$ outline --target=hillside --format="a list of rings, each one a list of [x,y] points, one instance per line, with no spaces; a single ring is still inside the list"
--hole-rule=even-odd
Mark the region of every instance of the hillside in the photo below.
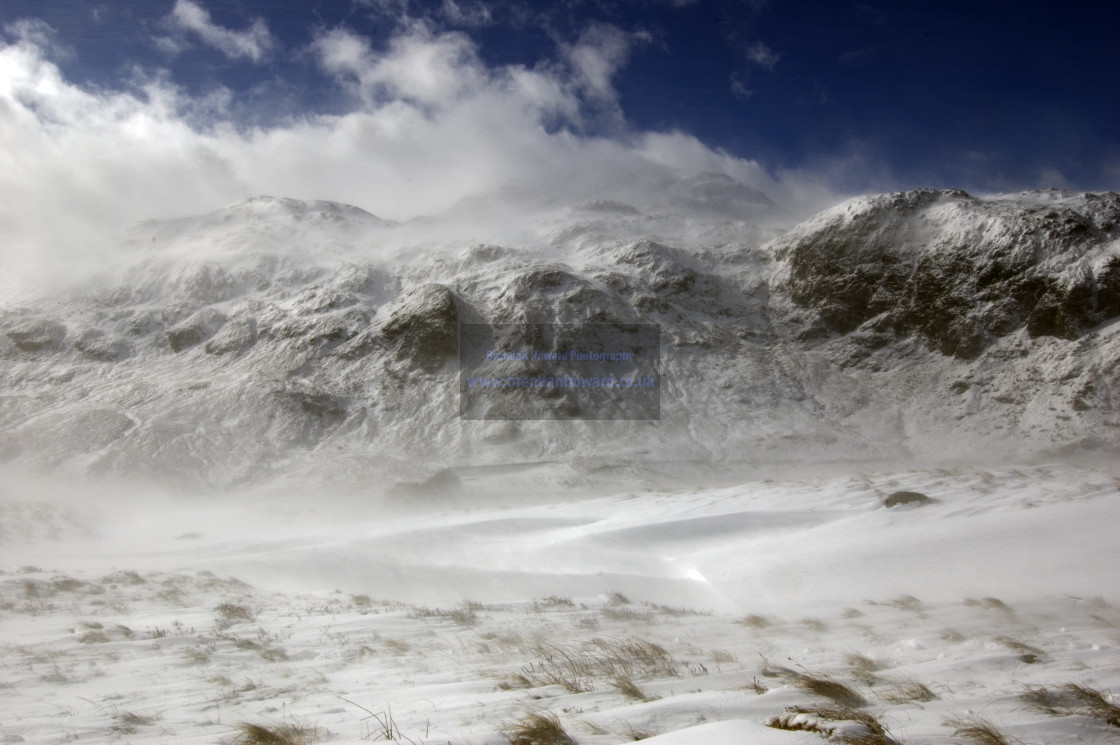
[[[0,313],[4,405],[0,412],[0,455],[22,467],[149,478],[168,483],[216,487],[298,480],[342,485],[416,483],[451,467],[461,480],[478,467],[524,467],[566,484],[683,478],[779,463],[900,462],[1114,453],[1120,442],[1117,317],[1120,313],[1120,195],[1040,192],[979,198],[957,191],[925,190],[855,199],[784,230],[780,210],[766,196],[709,174],[678,183],[660,204],[637,206],[606,201],[503,213],[500,204],[397,224],[348,205],[258,197],[205,216],[141,223],[123,237],[118,264],[84,285]],[[598,324],[617,331],[642,323],[660,327],[660,421],[608,421],[625,413],[621,398],[600,400],[597,421],[460,420],[457,329],[463,324]],[[580,413],[575,394],[560,392],[544,415]]]

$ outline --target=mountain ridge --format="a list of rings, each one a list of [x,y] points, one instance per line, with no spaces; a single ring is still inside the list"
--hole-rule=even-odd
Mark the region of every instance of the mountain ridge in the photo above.
[[[1120,196],[1113,193],[1004,195],[978,198],[957,190],[919,190],[852,199],[771,238],[750,223],[717,217],[668,217],[612,205],[533,214],[521,225],[449,238],[439,225],[390,224],[358,208],[264,197],[186,222],[140,224],[130,235],[130,264],[112,279],[99,279],[82,292],[0,312],[0,359],[5,381],[0,419],[0,455],[19,466],[133,476],[209,488],[288,481],[416,482],[444,468],[548,462],[556,484],[666,477],[676,462],[689,474],[746,464],[967,458],[980,452],[995,457],[1064,457],[1074,452],[1114,453],[1120,442],[1120,339],[1114,319],[1120,315]],[[653,323],[661,326],[661,420],[656,422],[459,421],[455,329],[462,323]],[[578,411],[578,401],[562,393],[556,406]]]

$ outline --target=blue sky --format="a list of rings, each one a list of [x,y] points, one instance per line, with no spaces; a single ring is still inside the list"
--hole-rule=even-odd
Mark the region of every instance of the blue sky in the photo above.
[[[442,210],[467,196],[513,184],[550,183],[594,196],[706,170],[718,170],[763,189],[792,210],[808,211],[850,194],[927,186],[958,187],[977,192],[1052,187],[1098,190],[1120,188],[1120,106],[1116,99],[1118,61],[1115,18],[1052,2],[781,2],[777,0],[571,0],[553,3],[475,0],[105,0],[7,0],[0,8],[0,239],[26,254],[41,244],[64,244],[141,219],[209,210],[257,193],[342,200],[395,219]]]

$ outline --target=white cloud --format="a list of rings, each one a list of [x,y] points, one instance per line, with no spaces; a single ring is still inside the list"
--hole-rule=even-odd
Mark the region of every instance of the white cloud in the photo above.
[[[781,54],[773,51],[765,44],[761,42],[756,42],[747,48],[747,58],[761,66],[772,70],[780,59]]]
[[[249,129],[232,120],[231,93],[217,90],[203,100],[187,96],[166,74],[139,74],[126,90],[86,89],[64,78],[41,26],[10,27],[0,49],[0,264],[7,272],[5,295],[37,288],[61,274],[81,275],[114,254],[113,234],[142,219],[198,214],[262,193],[306,199],[326,199],[355,204],[384,217],[400,219],[440,211],[467,197],[515,184],[538,184],[574,201],[604,196],[639,198],[644,185],[708,170],[725,172],[782,200],[798,192],[790,184],[772,180],[758,164],[717,151],[682,133],[643,133],[624,129],[609,137],[586,135],[585,118],[604,99],[617,105],[611,79],[626,60],[633,38],[605,27],[592,28],[562,55],[569,65],[486,67],[469,37],[458,33],[435,33],[415,23],[400,31],[381,51],[344,28],[321,32],[313,47],[315,61],[358,94],[352,111],[338,115],[307,116]]]
[[[590,26],[581,34],[576,44],[566,47],[564,52],[574,74],[586,93],[596,99],[603,101],[615,101],[613,77],[625,65],[629,58],[633,36],[613,26],[598,23]]]
[[[1036,188],[1041,189],[1047,189],[1051,188],[1062,189],[1072,189],[1075,187],[1062,172],[1055,168],[1042,168],[1038,173],[1036,181]]]
[[[263,19],[257,18],[246,31],[235,31],[219,26],[213,22],[208,11],[192,0],[177,0],[168,20],[169,24],[178,30],[193,32],[205,43],[217,49],[231,59],[247,58],[254,62],[261,62],[266,58],[276,44]],[[169,47],[167,43],[157,40],[165,48]]]
[[[741,71],[734,71],[730,78],[730,86],[733,93],[736,97],[744,99],[750,98],[754,93],[748,86],[748,77],[746,73]]]
[[[444,104],[478,89],[486,80],[486,73],[479,59],[473,42],[465,34],[454,32],[435,35],[422,23],[410,24],[407,31],[394,38],[387,53],[380,55],[375,53],[366,39],[342,27],[318,35],[312,46],[323,69],[356,87],[357,92],[369,103],[387,100],[403,100],[431,106]]]
[[[444,0],[439,13],[450,23],[460,26],[485,26],[493,23],[493,15],[489,7],[482,2],[463,0]]]

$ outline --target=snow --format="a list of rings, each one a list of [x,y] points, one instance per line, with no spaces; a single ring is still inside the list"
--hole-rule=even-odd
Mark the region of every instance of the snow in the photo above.
[[[396,513],[377,504],[244,495],[226,500],[134,493],[48,497],[28,483],[5,494],[0,550],[1,730],[7,742],[107,741],[200,743],[234,739],[238,723],[312,726],[327,743],[378,739],[379,721],[391,719],[400,742],[504,743],[512,725],[528,712],[552,712],[579,743],[620,743],[645,734],[655,743],[812,742],[819,736],[766,727],[790,706],[822,708],[796,675],[826,677],[854,688],[892,737],[911,742],[950,742],[945,717],[977,712],[1022,741],[1111,743],[1117,730],[1082,714],[1054,719],[1028,709],[1018,697],[1028,684],[1057,687],[1074,681],[1106,692],[1120,686],[1120,613],[1114,578],[1120,473],[1053,464],[1012,468],[858,473],[841,477],[756,481],[713,489],[629,493],[502,506],[487,505],[485,476],[474,480],[475,506],[461,510],[432,503]],[[885,494],[917,489],[938,501],[922,506],[883,507]],[[935,698],[908,701],[907,684],[923,683]],[[619,691],[617,676],[628,676],[641,698]],[[823,721],[837,731],[861,725]],[[563,667],[563,659],[581,660],[585,668]],[[819,722],[813,713],[786,718]]]
[[[549,714],[581,745],[837,742],[882,728],[881,743],[958,743],[953,717],[990,719],[1011,740],[1049,744],[1115,742],[1118,728],[1074,701],[1051,717],[1021,696],[1078,683],[1103,695],[1120,691],[1120,471],[1116,465],[1118,323],[1107,320],[1076,338],[1007,334],[973,360],[949,357],[902,335],[855,359],[853,334],[806,342],[785,285],[790,245],[877,214],[867,237],[894,236],[905,260],[952,249],[1050,251],[1048,231],[1068,228],[1091,212],[1101,223],[1114,198],[1036,193],[977,198],[933,190],[852,200],[773,238],[785,216],[767,197],[712,173],[679,183],[660,202],[618,202],[610,194],[559,207],[493,196],[399,225],[352,206],[260,196],[213,214],[140,224],[124,237],[118,263],[79,288],[0,308],[0,737],[5,742],[234,743],[242,724],[293,728],[318,741],[499,745],[531,714]],[[431,370],[400,352],[422,324],[608,319],[662,326],[661,421],[461,421],[455,364],[428,348]],[[1054,276],[1112,271],[1116,240],[1101,229],[1083,246],[1072,227]],[[931,500],[885,507],[891,494],[919,491]],[[1045,210],[1069,207],[1065,228],[1047,224]]]

